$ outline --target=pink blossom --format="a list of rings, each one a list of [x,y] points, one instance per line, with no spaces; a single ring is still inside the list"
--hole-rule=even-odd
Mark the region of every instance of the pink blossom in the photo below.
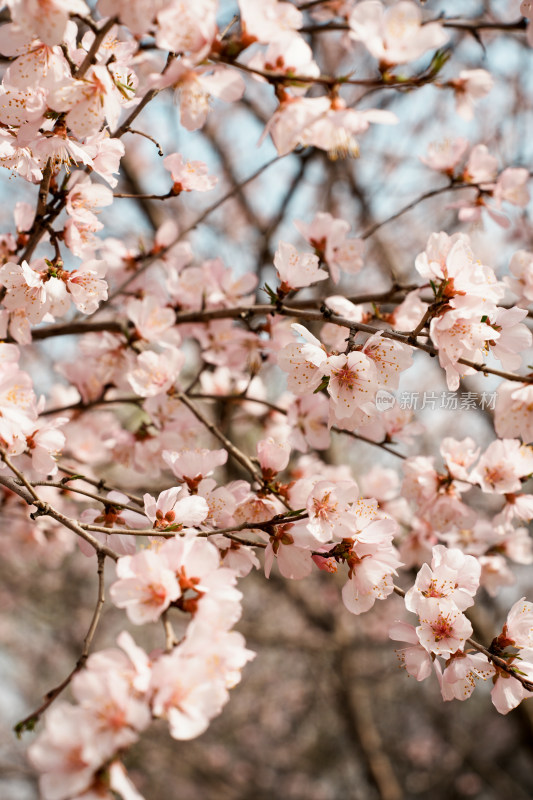
[[[476,467],[471,474],[471,480],[478,482],[484,492],[502,494],[519,491],[521,487],[521,478],[533,473],[533,452],[531,448],[523,445],[516,439],[503,439],[492,442],[481,457]]]
[[[43,800],[68,800],[88,788],[92,781],[94,774],[107,759],[109,755],[109,745],[105,738],[99,736],[97,722],[94,716],[88,710],[65,703],[60,703],[53,706],[45,717],[45,729],[38,738],[30,747],[28,753],[31,763],[41,774],[39,782]]]
[[[512,641],[514,646],[518,648],[533,648],[533,603],[526,601],[524,597],[513,605],[508,614],[506,623],[504,629],[504,636]]]
[[[181,590],[174,573],[169,567],[165,559],[155,552],[150,550],[144,550],[133,556],[125,556],[117,562],[117,572],[118,580],[110,587],[110,595],[114,604],[120,608],[125,608],[131,622],[138,625],[156,621],[171,602],[179,598],[181,594]]]
[[[168,346],[162,353],[156,353],[151,350],[146,350],[137,356],[135,366],[128,372],[127,379],[134,391],[141,396],[150,397],[167,392],[175,383],[186,359],[182,351]]]
[[[159,48],[178,53],[189,53],[198,61],[207,55],[217,31],[216,20],[217,5],[216,0],[195,0],[195,4],[191,4],[186,0],[176,0],[172,3],[166,5],[157,13],[157,20],[156,43]]]
[[[263,135],[270,133],[279,155],[285,155],[299,145],[317,147],[326,151],[332,159],[343,158],[349,155],[356,157],[359,155],[359,146],[355,136],[366,131],[372,122],[387,124],[395,124],[399,121],[392,112],[378,109],[371,109],[360,111],[348,108],[340,97],[331,102],[326,96],[316,98],[291,98],[282,103],[268,123]]]
[[[463,158],[469,146],[468,140],[461,137],[454,139],[446,139],[440,142],[432,142],[428,147],[428,154],[426,158],[421,157],[420,160],[427,166],[432,169],[443,173],[447,175],[453,176],[455,169]]]
[[[440,316],[432,319],[430,325],[430,331],[431,337],[439,351],[439,362],[446,372],[448,388],[453,391],[458,390],[460,377],[473,373],[474,369],[459,363],[459,358],[481,363],[486,341],[496,341],[500,334],[487,324],[479,321],[479,310],[475,309],[450,310]]]
[[[424,563],[417,575],[414,586],[405,594],[405,604],[407,609],[419,614],[423,611],[426,598],[449,598],[459,610],[463,611],[474,603],[473,597],[477,590],[480,578],[481,568],[476,558],[465,554],[457,548],[447,548],[442,545],[434,546],[431,567]]]
[[[90,177],[77,171],[69,182],[69,192],[67,196],[66,208],[67,212],[75,221],[87,226],[94,231],[100,230],[103,226],[97,219],[97,209],[111,205],[113,201],[113,193],[108,187],[91,182]]]
[[[420,625],[416,630],[421,645],[429,652],[439,655],[447,655],[463,649],[467,639],[473,634],[472,626],[465,616],[450,599],[440,598],[424,598],[419,607]]]
[[[60,43],[64,37],[70,14],[78,14],[85,15],[91,13],[84,0],[47,0],[46,6],[38,0],[7,0],[7,4],[11,12],[12,21],[18,25],[29,35],[33,35],[37,37],[47,45],[55,45]]]
[[[526,306],[533,302],[533,253],[523,250],[519,250],[512,255],[509,270],[512,277],[505,277],[504,280],[514,294],[518,296],[517,304],[521,306]]]
[[[326,449],[330,442],[330,435],[328,427],[328,400],[320,393],[296,398],[289,408],[287,416],[287,421],[291,428],[289,439],[291,446],[303,452],[307,452],[310,447],[314,449]]]
[[[201,524],[207,517],[209,510],[207,502],[203,497],[195,496],[188,496],[179,486],[160,492],[157,501],[149,494],[145,494],[143,498],[146,515],[153,524],[154,529],[165,529],[170,526],[174,529],[191,526],[195,527]]]
[[[199,449],[197,450],[184,450],[180,452],[172,451],[163,451],[162,455],[164,460],[177,478],[185,482],[191,487],[196,488],[201,480],[205,477],[211,475],[215,468],[226,463],[228,455],[225,449],[215,450]]]
[[[503,201],[521,207],[525,207],[529,203],[530,197],[527,185],[530,177],[528,169],[523,168],[507,168],[501,172],[498,177],[494,191],[494,197],[500,206]]]
[[[377,58],[385,66],[405,63],[417,59],[428,50],[442,47],[448,40],[448,35],[437,21],[422,25],[422,13],[413,2],[403,0],[387,10],[378,0],[366,0],[357,5],[350,15],[349,20],[351,38],[362,42],[372,55]]]
[[[103,65],[94,65],[89,68],[85,75],[83,80],[67,80],[62,84],[55,86],[48,96],[48,102],[51,108],[59,112],[66,112],[66,124],[75,135],[80,138],[93,135],[98,132],[105,120],[112,130],[117,128],[123,100],[123,96],[117,87],[107,67]]]
[[[346,481],[336,483],[331,481],[319,481],[314,487],[308,499],[306,506],[309,516],[307,528],[319,542],[326,542],[336,538],[340,539],[352,537],[357,527],[357,519],[351,506],[358,498],[359,494],[357,484]]]
[[[390,638],[399,641],[408,643],[410,646],[396,651],[401,666],[413,677],[418,681],[425,680],[431,673],[432,669],[432,656],[421,646],[414,626],[408,624],[397,619],[391,626],[389,632]]]
[[[317,253],[328,265],[334,282],[338,282],[340,275],[340,269],[352,274],[357,273],[363,265],[362,254],[364,247],[364,242],[360,239],[346,239],[346,234],[349,229],[349,224],[344,220],[334,218],[331,214],[319,212],[315,216],[311,223],[307,224],[296,220],[295,225],[302,235],[315,249]]]
[[[257,445],[257,452],[259,461],[264,477],[268,480],[275,476],[279,472],[283,471],[288,465],[290,458],[291,449],[289,444],[285,442],[279,442],[271,437],[270,438],[259,441]]]
[[[105,275],[106,267],[105,262],[98,260],[90,260],[81,265],[80,269],[71,271],[66,279],[66,285],[77,308],[85,314],[93,314],[99,306],[100,302],[107,299],[107,284],[103,277]]]
[[[160,341],[164,338],[164,334],[174,325],[175,317],[175,313],[172,308],[161,305],[159,299],[153,295],[146,295],[141,299],[130,298],[126,304],[126,312],[128,317],[135,326],[135,329],[139,336],[147,341],[152,342]]]
[[[125,26],[135,35],[142,35],[147,33],[151,27],[156,14],[161,9],[167,4],[166,0],[151,0],[150,6],[147,6],[145,0],[98,0],[98,10],[101,15],[105,17],[111,17],[115,14]]]
[[[451,655],[447,661],[444,671],[437,670],[443,700],[448,701],[455,699],[466,700],[473,692],[478,678],[485,680],[493,676],[495,672],[494,668],[483,653],[465,653],[459,650]]]
[[[456,111],[463,119],[470,120],[474,117],[474,101],[484,97],[492,90],[494,83],[494,79],[488,71],[481,69],[461,70],[458,77],[448,83],[454,89],[456,106]]]
[[[503,381],[498,389],[495,411],[495,429],[498,436],[507,439],[519,437],[526,443],[533,442],[533,386],[509,381]]]
[[[336,418],[341,419],[351,416],[356,409],[361,409],[374,398],[378,383],[378,373],[373,360],[360,351],[353,351],[347,355],[329,356],[323,367],[324,373],[329,376],[329,380],[327,390],[333,402],[333,410]]]
[[[527,315],[527,310],[518,307],[508,308],[499,307],[489,313],[487,322],[499,335],[495,343],[489,342],[491,353],[501,362],[504,369],[512,371],[520,368],[522,361],[521,353],[531,347],[532,341],[532,334],[528,327],[522,322]]]
[[[461,441],[453,439],[452,437],[447,437],[442,440],[440,448],[441,454],[452,477],[456,478],[460,480],[468,481],[469,477],[467,470],[478,458],[480,451],[472,438],[468,437]]]
[[[171,737],[180,740],[188,740],[200,735],[208,728],[211,719],[219,714],[228,698],[227,691],[222,682],[212,680],[204,660],[200,656],[188,657],[182,655],[180,648],[175,648],[171,654],[161,656],[154,664],[152,674],[152,705],[154,716],[168,719]]]
[[[171,176],[174,183],[173,192],[177,194],[183,191],[209,191],[214,188],[218,180],[216,177],[208,175],[208,167],[204,162],[198,161],[188,161],[184,162],[182,154],[174,153],[163,159],[163,165],[167,170],[171,172]]]
[[[373,526],[380,526],[374,529],[387,531],[389,535],[384,537],[377,535],[375,543],[367,542],[356,543],[348,556],[347,561],[349,568],[349,579],[342,590],[342,599],[344,604],[351,613],[358,614],[368,611],[374,604],[377,599],[384,599],[392,593],[394,584],[392,576],[397,574],[396,570],[401,565],[396,548],[389,542],[396,530],[396,523],[392,520],[384,520],[373,524],[366,529],[365,533],[370,533]]]
[[[157,88],[171,86],[179,92],[180,104],[180,117],[181,123],[188,131],[193,131],[203,127],[210,109],[209,101],[211,96],[217,97],[226,102],[234,102],[242,97],[245,86],[243,79],[235,70],[231,70],[223,66],[217,67],[195,67],[186,58],[173,61],[162,77],[157,76],[155,83]]]
[[[413,354],[412,348],[401,343],[384,337],[379,332],[369,337],[363,347],[362,352],[372,360],[377,370],[377,380],[380,385],[390,390],[398,388],[401,373],[410,368],[412,364]]]
[[[303,20],[302,13],[289,2],[280,2],[276,0],[262,0],[261,4],[256,3],[255,0],[239,0],[239,4],[243,26],[246,36],[251,40],[255,39],[264,44],[268,44],[289,32],[294,32],[301,27]]]
[[[528,691],[519,680],[500,668],[496,668],[496,675],[494,679],[494,686],[491,692],[491,698],[493,704],[500,714],[506,714],[511,710],[520,704],[522,700],[533,696],[533,692]],[[514,659],[508,660],[509,665],[513,668],[519,670],[522,676],[531,682],[533,679],[533,649],[529,648],[520,649],[519,659],[515,664]]]
[[[303,395],[314,391],[320,384],[322,380],[327,354],[323,345],[305,328],[297,323],[293,323],[291,327],[305,339],[306,344],[288,344],[278,353],[277,362],[280,368],[288,373],[288,389],[298,395]]]
[[[299,253],[293,245],[285,242],[280,242],[274,258],[274,265],[281,281],[280,290],[285,293],[291,290],[309,286],[317,281],[324,280],[329,276],[325,270],[319,268],[319,260],[316,255],[307,253]]]

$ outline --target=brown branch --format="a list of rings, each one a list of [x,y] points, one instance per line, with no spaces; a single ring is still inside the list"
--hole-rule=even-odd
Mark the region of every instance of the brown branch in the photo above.
[[[111,491],[113,490],[122,492],[125,495],[133,502],[144,508],[144,499],[123,489],[117,489],[108,485],[103,479],[97,480],[86,476],[65,467],[58,465],[59,471],[64,473],[68,478],[68,480],[80,480],[98,488],[101,491]],[[67,483],[67,479],[63,479],[65,483]]]
[[[13,728],[18,738],[26,731],[33,730],[42,715],[70,683],[73,678],[84,666],[89,656],[90,649],[101,615],[105,599],[105,589],[104,576],[105,554],[98,552],[98,565],[97,569],[98,581],[98,591],[97,600],[89,628],[85,637],[81,654],[72,670],[61,684],[46,693],[43,704],[33,712],[17,723]]]
[[[19,496],[29,505],[35,505],[38,509],[30,515],[34,519],[39,516],[49,516],[59,522],[65,527],[71,530],[86,541],[93,547],[97,554],[103,554],[117,561],[119,557],[117,553],[106,545],[101,544],[97,539],[81,527],[79,523],[63,514],[49,504],[35,498],[25,485],[16,480],[0,475],[0,484]]]
[[[83,61],[73,76],[75,79],[82,79],[87,71],[94,62],[98,51],[105,37],[114,25],[118,23],[118,19],[115,17],[110,17],[102,27],[98,29],[93,42]]]
[[[497,30],[510,32],[526,30],[527,24],[526,20],[522,18],[514,22],[495,22],[483,20],[459,21],[437,18],[432,20],[428,20],[422,24],[427,24],[431,22],[439,22],[443,28],[447,28],[470,31],[489,30]],[[299,33],[310,33],[314,34],[333,31],[343,31],[350,30],[350,24],[343,22],[333,22],[324,24],[312,24],[303,26],[298,29]]]
[[[451,181],[448,185],[435,189],[429,191],[421,195],[387,218],[370,226],[367,230],[360,234],[360,238],[367,239],[383,226],[397,219],[415,207],[421,202],[425,200],[439,195],[448,191],[452,191],[470,188],[478,188],[476,184],[468,183],[460,183]]]
[[[56,488],[64,492],[70,492],[82,495],[94,500],[107,506],[111,506],[132,511],[138,514],[142,514],[138,507],[112,500],[105,496],[89,492],[69,485],[68,479],[64,479],[60,482],[50,481],[32,481],[31,486],[44,486]]]
[[[200,224],[209,216],[229,199],[240,192],[243,187],[259,176],[272,165],[281,160],[285,156],[277,156],[264,164],[260,167],[246,179],[233,188],[217,201],[210,206],[190,225],[179,234],[174,241],[157,252],[139,256],[138,260],[139,268],[127,279],[109,296],[108,300],[101,304],[95,314],[101,311],[119,295],[123,292],[126,287],[140,275],[155,261],[162,258],[166,254],[188,234]]]
[[[216,425],[209,420],[185,394],[180,392],[175,395],[194,415],[221,443],[231,456],[247,470],[255,480],[262,484],[263,480],[261,470],[218,429]]]

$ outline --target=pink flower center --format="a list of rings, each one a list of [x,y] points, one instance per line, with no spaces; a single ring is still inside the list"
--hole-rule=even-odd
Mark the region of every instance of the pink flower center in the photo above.
[[[453,627],[449,619],[439,616],[437,620],[431,623],[431,627],[433,631],[435,640],[437,642],[443,639],[448,638],[452,635]]]

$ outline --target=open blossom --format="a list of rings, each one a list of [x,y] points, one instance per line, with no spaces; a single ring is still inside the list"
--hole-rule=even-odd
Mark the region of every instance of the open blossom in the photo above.
[[[177,53],[189,53],[195,60],[199,60],[207,54],[217,31],[216,18],[217,4],[216,0],[196,0],[192,4],[184,0],[176,0],[172,3],[164,6],[157,15],[157,22],[156,43],[159,48]]]
[[[469,477],[467,470],[478,458],[480,451],[472,438],[468,437],[461,441],[456,440],[451,437],[445,437],[441,443],[440,450],[441,454],[450,473],[453,478],[468,481]]]
[[[66,112],[66,123],[69,129],[80,139],[97,133],[105,121],[113,131],[117,126],[122,107],[123,97],[116,85],[107,67],[103,65],[94,65],[87,70],[83,80],[67,80],[55,87],[48,95],[48,105],[58,112]]]
[[[134,624],[143,624],[156,621],[171,602],[179,598],[181,594],[181,589],[176,579],[174,571],[169,567],[167,561],[156,552],[148,550],[144,550],[132,556],[126,556],[120,559],[117,564],[117,572],[118,580],[110,587],[110,595],[113,603],[120,608],[125,608],[129,618]]]
[[[290,446],[305,453],[310,447],[314,449],[326,449],[330,442],[330,434],[328,428],[328,402],[322,393],[318,393],[296,398],[289,408],[287,416],[287,421],[291,428],[289,439]]]
[[[529,171],[524,168],[507,168],[500,173],[494,191],[494,197],[500,206],[503,201],[521,207],[525,207],[529,203],[530,195],[527,186],[530,176]]]
[[[362,409],[374,398],[378,383],[378,372],[373,360],[360,351],[354,351],[346,355],[330,356],[323,366],[324,373],[329,376],[329,380],[327,389],[333,403],[333,409],[336,419],[342,419],[350,416],[358,409]]]
[[[80,172],[76,172],[72,175],[68,185],[69,189],[66,204],[66,211],[75,221],[87,226],[94,231],[102,229],[103,225],[98,219],[96,209],[111,205],[113,201],[113,193],[108,187],[92,182],[89,177]]]
[[[207,728],[211,719],[219,714],[228,699],[227,689],[221,681],[213,681],[204,659],[198,653],[195,658],[182,655],[181,648],[175,648],[172,653],[159,657],[153,666],[151,688],[153,697],[152,706],[154,716],[168,719],[171,737],[180,740],[188,740],[201,735]]]
[[[453,601],[447,598],[435,598],[429,597],[419,606],[420,624],[416,629],[420,643],[427,651],[439,655],[451,654],[463,649],[467,639],[472,635],[473,629],[467,618],[457,607]]]
[[[198,161],[184,161],[183,156],[178,153],[174,153],[163,159],[163,165],[171,174],[173,182],[173,192],[177,194],[183,191],[209,191],[214,188],[217,182],[217,177],[208,175],[208,167],[204,162]]]
[[[234,102],[242,97],[245,87],[243,79],[236,71],[222,66],[213,68],[212,66],[196,67],[186,58],[174,60],[162,76],[157,75],[153,83],[157,89],[171,86],[178,92],[180,101],[180,122],[188,131],[193,131],[203,127],[210,109],[210,96],[216,97],[226,102]]]
[[[487,322],[499,335],[497,341],[489,341],[490,351],[501,363],[504,369],[511,371],[520,368],[522,361],[522,353],[532,346],[532,335],[530,329],[522,322],[527,315],[527,310],[519,307],[508,308],[498,307],[487,314]]]
[[[59,703],[51,708],[45,718],[45,730],[41,735],[30,747],[28,753],[30,762],[41,773],[39,784],[43,800],[70,800],[73,796],[77,796],[91,785],[95,771],[109,758],[109,744],[104,737],[98,735],[97,719],[86,709],[65,703]]]
[[[290,3],[277,0],[262,0],[261,4],[253,0],[239,0],[242,22],[246,37],[252,40],[256,39],[263,44],[269,44],[277,39],[290,33],[296,35],[295,31],[301,27],[303,20],[303,14]]]
[[[309,516],[307,528],[319,542],[326,542],[336,538],[340,539],[353,537],[356,530],[362,526],[353,506],[359,500],[359,493],[357,485],[351,481],[319,481],[314,487],[307,501],[306,506]],[[375,505],[368,509],[368,522],[375,516],[376,510]]]
[[[435,662],[440,665],[437,671],[443,700],[448,701],[455,699],[465,700],[471,695],[475,688],[477,679],[487,680],[495,674],[495,669],[483,653],[466,653],[462,651],[457,651],[448,658],[445,668],[441,673],[440,662]]]
[[[475,100],[485,97],[491,90],[494,84],[494,80],[490,73],[483,69],[474,69],[470,70],[461,70],[457,78],[448,83],[454,89],[457,113],[463,118],[470,121],[474,117],[474,112],[473,108]]]
[[[197,449],[199,450],[183,450],[179,452],[163,450],[162,457],[177,478],[187,483],[190,488],[196,488],[202,479],[212,474],[213,470],[217,467],[226,463],[228,455],[227,451],[223,449],[217,450]]]
[[[259,461],[264,477],[267,479],[274,477],[277,473],[283,471],[287,466],[289,462],[291,451],[290,445],[286,442],[277,442],[274,438],[270,437],[257,442],[257,452]]]
[[[346,234],[350,228],[349,224],[343,219],[334,218],[331,214],[319,212],[315,216],[311,223],[307,224],[296,220],[295,225],[302,235],[315,249],[320,258],[325,261],[330,269],[332,279],[336,284],[340,277],[340,269],[354,275],[363,267],[362,253],[364,249],[364,242],[360,239],[346,239]]]
[[[508,614],[503,634],[507,639],[511,640],[514,646],[518,648],[533,648],[533,603],[526,601],[524,597],[513,605]]]
[[[533,692],[527,690],[522,683],[506,671],[496,666],[496,674],[494,678],[494,686],[491,692],[491,699],[493,704],[500,714],[506,714],[511,710],[520,704],[522,700],[533,696]],[[519,659],[508,659],[509,666],[519,671],[522,676],[531,683],[533,680],[533,649],[529,648],[522,648],[519,653]]]
[[[357,41],[361,41],[373,56],[386,66],[405,63],[417,59],[428,50],[441,47],[448,41],[448,35],[438,22],[433,22],[423,25],[420,9],[412,2],[404,0],[387,9],[377,0],[366,0],[356,5],[349,18],[350,36]]]
[[[311,48],[302,37],[288,30],[271,42],[265,52],[256,51],[247,62],[248,68],[264,72],[272,72],[276,74],[285,74],[290,77],[295,75],[312,78],[320,76],[320,69],[313,57],[313,52]],[[298,86],[292,85],[291,89],[294,94],[302,94],[307,90],[308,84],[298,82]],[[261,76],[253,75],[260,81],[267,80]]]
[[[320,280],[324,280],[328,277],[328,273],[319,267],[319,259],[315,254],[307,253],[299,253],[293,245],[285,242],[280,242],[274,258],[274,265],[281,281],[281,291],[286,292],[295,289],[306,287]]]
[[[405,600],[406,609],[419,614],[424,609],[425,598],[449,598],[461,612],[474,603],[473,597],[477,590],[480,578],[481,568],[477,559],[472,556],[466,555],[459,549],[438,545],[433,548],[433,555],[431,566],[424,564],[418,573],[414,586],[406,593]]]
[[[172,328],[175,320],[175,313],[173,309],[165,306],[161,306],[159,299],[153,295],[145,295],[142,299],[130,298],[126,304],[126,312],[129,318],[134,325],[136,333],[142,338],[148,341],[161,341],[168,330]]]
[[[107,283],[103,278],[106,270],[106,266],[104,262],[100,260],[89,260],[83,264],[79,269],[71,271],[66,278],[66,285],[77,308],[85,314],[93,314],[99,306],[100,302],[107,299]]]
[[[397,619],[391,626],[389,630],[389,637],[395,640],[407,643],[409,646],[396,651],[401,666],[413,677],[418,681],[424,680],[431,674],[433,661],[431,655],[420,643],[414,626]]]
[[[154,529],[164,529],[170,526],[183,527],[198,526],[205,520],[209,512],[208,504],[204,498],[199,496],[189,496],[179,487],[174,487],[159,494],[157,501],[148,493],[143,496],[146,515],[153,524]]]
[[[450,236],[443,232],[431,234],[426,245],[426,249],[415,258],[415,267],[421,276],[436,283],[439,293],[448,300],[450,307],[480,310],[487,302],[496,303],[504,296],[504,284],[497,279],[493,269],[481,263],[475,256],[468,236],[461,233]],[[483,311],[479,315],[480,319]]]
[[[533,253],[523,250],[519,250],[513,254],[509,266],[511,277],[505,277],[504,281],[514,294],[518,296],[517,304],[523,307],[527,306],[533,302]]]
[[[465,139],[461,137],[454,139],[446,138],[445,140],[431,143],[428,148],[426,157],[420,157],[421,161],[430,168],[450,176],[453,176],[455,169],[462,160],[469,146],[469,142]]]
[[[394,588],[393,575],[397,574],[396,570],[403,564],[398,557],[398,552],[391,542],[397,531],[397,523],[391,519],[384,519],[371,523],[365,530],[365,541],[355,543],[346,560],[349,568],[348,579],[342,590],[342,600],[347,609],[354,614],[364,613],[372,607],[377,599],[384,599],[392,593]]]
[[[453,309],[431,320],[430,327],[431,338],[438,348],[439,362],[446,372],[448,387],[452,392],[458,389],[460,377],[476,372],[473,368],[460,363],[459,358],[481,363],[486,341],[496,341],[499,337],[499,333],[486,323],[480,321],[479,311],[475,309]]]
[[[373,122],[384,124],[395,124],[399,121],[392,112],[380,109],[371,109],[359,110],[348,108],[341,98],[330,99],[326,97],[291,98],[283,102],[267,124],[263,136],[270,133],[279,155],[285,155],[299,145],[316,147],[327,151],[332,159],[343,158],[349,155],[355,157],[359,156],[359,147],[356,136],[366,131]]]
[[[498,390],[495,411],[495,428],[497,435],[501,438],[509,439],[519,437],[527,444],[533,442],[533,386],[529,384],[522,384],[511,381],[504,381],[500,385]]]
[[[323,366],[327,357],[326,350],[319,340],[303,326],[294,322],[291,327],[304,338],[305,343],[288,344],[278,353],[277,362],[280,368],[288,373],[288,389],[298,395],[304,395],[312,392],[320,385],[324,372]]]
[[[12,21],[18,25],[29,35],[37,37],[47,45],[55,45],[60,43],[64,37],[70,14],[77,14],[86,15],[91,12],[84,0],[47,0],[46,5],[36,0],[7,0],[7,4],[11,12]]]
[[[524,446],[518,439],[505,439],[492,442],[481,457],[477,465],[471,474],[470,480],[478,482],[484,492],[503,494],[519,491],[522,485],[520,479],[533,473],[533,451],[530,447]]]
[[[174,348],[168,347],[161,353],[156,353],[151,350],[147,350],[138,355],[135,366],[127,374],[128,381],[135,392],[144,397],[152,397],[168,391],[175,383],[186,359],[183,352]]]

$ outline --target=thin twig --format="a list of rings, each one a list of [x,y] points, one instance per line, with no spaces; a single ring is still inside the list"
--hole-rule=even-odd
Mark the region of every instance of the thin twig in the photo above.
[[[98,592],[96,604],[88,631],[84,639],[82,651],[74,667],[67,677],[56,687],[46,693],[44,701],[41,706],[16,724],[13,729],[19,738],[26,730],[33,730],[42,715],[71,682],[73,678],[84,666],[88,658],[90,649],[101,615],[105,599],[105,587],[104,576],[105,554],[98,552],[98,565],[97,569],[98,581]]]

